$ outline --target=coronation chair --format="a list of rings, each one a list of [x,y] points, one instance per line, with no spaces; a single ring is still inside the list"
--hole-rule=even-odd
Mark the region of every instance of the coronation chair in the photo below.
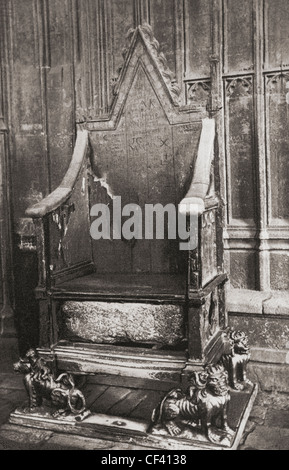
[[[142,25],[129,33],[130,42],[120,74],[114,85],[114,96],[108,114],[94,119],[80,119],[76,125],[76,140],[70,165],[59,187],[41,201],[26,210],[35,223],[39,278],[36,294],[39,305],[39,322],[40,332],[38,354],[30,350],[13,368],[25,374],[31,409],[17,410],[9,416],[11,423],[117,442],[144,446],[148,449],[178,449],[182,438],[182,449],[238,448],[257,390],[246,378],[246,366],[250,356],[245,333],[228,331],[225,303],[225,284],[227,277],[223,267],[223,211],[218,189],[220,179],[218,149],[215,139],[214,100],[212,91],[209,110],[179,105],[179,91],[148,25]],[[183,246],[186,242],[180,230],[181,222],[189,234],[190,246]],[[182,426],[191,425],[191,429],[178,428],[178,418],[183,418]],[[62,410],[50,411],[58,403]],[[41,407],[48,394],[49,404]],[[233,390],[229,391],[228,376]]]
[[[145,27],[138,27],[133,33],[124,64],[114,88],[114,98],[109,115],[105,118],[77,123],[76,141],[70,165],[59,187],[41,201],[27,210],[27,215],[33,219],[36,227],[39,279],[36,294],[39,304],[39,321],[40,327],[39,354],[47,360],[52,361],[57,368],[77,375],[106,374],[152,379],[165,383],[179,382],[191,372],[219,359],[224,349],[224,332],[227,325],[224,296],[225,273],[223,267],[222,217],[219,199],[214,189],[215,166],[215,122],[204,111],[189,110],[178,105],[178,88],[167,72],[163,56],[159,54]],[[177,209],[180,204],[189,222],[191,214],[198,216],[197,246],[190,250],[180,250],[180,239],[170,239],[166,229],[164,239],[113,238],[113,216],[110,220],[111,238],[93,239],[91,227],[96,215],[93,208],[97,204],[104,204],[112,215],[113,205],[121,196],[121,208],[128,204],[135,204],[145,212],[146,204],[173,204]]]

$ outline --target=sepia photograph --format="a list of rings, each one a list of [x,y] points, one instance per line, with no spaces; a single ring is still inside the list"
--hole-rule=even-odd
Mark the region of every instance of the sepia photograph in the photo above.
[[[0,0],[0,451],[95,451],[96,465],[155,466],[193,465],[193,451],[272,451],[289,450],[289,0]]]

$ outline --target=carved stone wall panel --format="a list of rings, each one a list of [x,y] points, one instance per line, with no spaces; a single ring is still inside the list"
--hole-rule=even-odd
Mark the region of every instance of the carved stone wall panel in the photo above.
[[[0,322],[1,320],[0,335],[1,335],[3,331],[3,327],[1,307],[5,298],[5,292],[4,294],[5,284],[5,279],[4,275],[8,277],[6,270],[9,266],[5,266],[6,262],[6,258],[9,259],[9,251],[10,253],[8,233],[9,221],[5,220],[5,214],[7,218],[7,189],[4,179],[4,174],[5,162],[7,159],[7,149],[5,145],[5,133],[0,131],[0,240],[1,244],[0,269]],[[2,78],[0,72],[0,80]],[[1,100],[1,93],[0,95],[0,102]],[[2,91],[0,87],[0,93]]]
[[[76,79],[76,113],[78,121],[88,120],[107,115],[113,98],[113,87],[123,64],[123,53],[127,46],[126,34],[134,25],[136,12],[135,11],[135,0],[76,0],[74,4],[74,32],[76,53],[76,63],[75,67]]]
[[[87,119],[100,115],[107,115],[110,97],[111,64],[110,44],[111,38],[111,17],[108,16],[111,5],[111,0],[78,0],[75,5],[75,38],[79,61],[76,67],[77,117],[79,121]]]
[[[236,331],[244,331],[250,339],[250,344],[257,348],[263,348],[281,350],[287,350],[289,330],[289,321],[283,317],[281,323],[279,318],[269,317],[267,315],[265,322],[263,315],[248,316],[242,315],[236,315],[230,314],[230,326]],[[287,375],[285,371],[284,375]]]
[[[282,225],[282,219],[289,219],[289,200],[288,187],[289,179],[288,162],[289,140],[288,130],[289,126],[288,112],[289,104],[289,72],[267,75],[265,79],[266,85],[266,106],[267,110],[266,114],[267,142],[267,153],[269,177],[269,215],[271,224]]]
[[[227,227],[228,241],[225,246],[225,265],[232,286],[253,289],[264,283],[263,272],[257,256],[258,240],[255,225],[264,227],[264,219],[263,215],[266,210],[266,199],[265,188],[261,188],[263,179],[262,170],[264,166],[264,152],[262,148],[264,137],[262,133],[262,118],[264,114],[262,107],[262,65],[263,55],[261,39],[263,23],[262,1],[248,0],[241,2],[234,0],[223,0],[223,50],[222,65],[224,85],[224,104],[225,138],[223,144],[225,159],[224,177],[227,206]]]
[[[112,66],[113,74],[112,79],[118,75],[119,68],[123,66],[123,62],[122,51],[126,49],[127,45],[126,34],[129,29],[137,26],[141,20],[136,17],[134,21],[134,16],[136,16],[135,4],[135,0],[112,0],[111,10],[112,26],[113,31],[111,40],[112,42],[112,48],[111,50],[113,63]]]
[[[49,66],[49,55],[47,47],[47,37],[45,23],[46,2],[41,2],[37,0],[21,2],[16,0],[11,0],[11,8],[13,35],[13,46],[11,51],[12,71],[12,115],[14,135],[13,144],[12,179],[14,202],[14,218],[17,222],[19,217],[23,217],[25,210],[30,204],[36,193],[41,197],[48,193],[50,184],[47,133],[47,104],[45,100],[45,79],[46,73],[45,68]]]
[[[46,97],[47,101],[47,116],[49,131],[48,147],[50,163],[50,169],[51,189],[57,187],[66,171],[70,162],[72,151],[75,118],[74,113],[74,94],[73,59],[72,25],[71,8],[71,4],[70,0],[66,0],[60,3],[58,0],[49,1],[49,9],[47,21],[49,24],[49,39],[48,44],[50,68],[47,74],[47,93]]]
[[[267,68],[276,68],[280,66],[289,66],[289,32],[288,28],[289,20],[289,12],[287,0],[264,0],[264,24],[265,66]]]
[[[3,290],[4,284],[2,279],[2,275],[1,274],[0,281],[0,303],[1,307],[3,305],[3,301],[4,297],[3,294]],[[2,269],[1,260],[0,262],[0,271],[2,274],[3,267]]]
[[[106,116],[110,110],[113,98],[113,88],[123,64],[122,56],[127,47],[126,35],[131,28],[149,23],[157,33],[157,37],[161,50],[165,55],[170,69],[178,76],[178,80],[183,79],[183,75],[181,71],[184,58],[183,53],[183,38],[180,37],[183,23],[180,27],[179,13],[180,7],[175,0],[160,1],[146,0],[75,0],[73,4],[73,18],[76,58],[76,91],[77,117],[79,121],[95,119],[101,116]],[[181,57],[177,57],[177,53],[181,53]]]
[[[161,46],[161,49],[165,56],[168,62],[168,67],[176,74],[176,21],[175,0],[166,0],[165,2],[161,2],[157,0],[150,0],[150,19],[152,28],[156,35],[159,42]]]
[[[210,57],[212,48],[211,41],[211,24],[212,4],[212,0],[194,0],[196,1],[185,0],[184,4],[185,32],[185,44],[186,78],[189,79],[210,77]]]
[[[32,203],[37,202],[48,192],[47,171],[47,166],[45,161],[46,149],[46,141],[45,136],[41,136],[37,135],[16,135],[14,142],[14,160],[12,165],[13,207],[14,205],[13,216],[16,221],[23,217],[28,206]],[[37,173],[35,170],[37,167]]]
[[[234,219],[251,220],[251,225],[256,216],[254,185],[255,179],[254,145],[254,119],[253,96],[253,82],[252,77],[243,78],[229,79],[225,80],[225,95],[226,144],[228,183],[229,223]]]
[[[244,0],[240,2],[239,0],[224,0],[224,61],[223,65],[225,73],[246,71],[254,69],[254,27],[253,8],[254,0]]]
[[[257,290],[257,255],[255,251],[235,250],[231,250],[230,255],[230,280],[232,287],[240,289],[246,289]]]
[[[11,32],[10,28],[8,3],[1,5],[0,30],[0,248],[0,336],[4,335],[8,332],[13,315],[12,305],[14,304],[12,261],[11,211],[10,203],[11,191],[11,184],[10,167],[9,163],[11,159],[9,151],[8,127],[10,120],[10,73],[8,50],[8,45]]]
[[[14,160],[12,168],[13,203],[14,208],[13,215],[16,221],[25,215],[25,211],[30,205],[40,201],[46,193],[47,183],[47,168],[44,157],[46,153],[46,145],[45,136],[33,135],[15,135],[15,141],[16,157]],[[33,174],[33,179],[31,179]]]
[[[211,89],[211,85],[210,80],[205,80],[201,81],[197,80],[195,81],[188,81],[186,84],[186,103],[194,109],[204,109],[208,108],[209,104],[210,95]]]
[[[151,6],[153,2],[153,0],[133,0],[134,12],[134,23],[135,27],[136,27],[145,23],[151,24]]]
[[[43,130],[41,90],[41,78],[39,70],[40,60],[37,37],[38,33],[36,4],[34,0],[28,0],[24,2],[12,0],[13,38],[13,50],[11,51],[13,56],[13,84],[15,91],[13,98],[13,115],[15,132],[27,134],[40,134]],[[29,82],[29,87],[26,86]]]
[[[289,256],[288,251],[272,251],[270,254],[270,286],[272,290],[289,290]]]

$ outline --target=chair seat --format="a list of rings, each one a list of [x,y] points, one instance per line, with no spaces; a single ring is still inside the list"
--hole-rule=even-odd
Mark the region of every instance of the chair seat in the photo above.
[[[52,291],[53,297],[69,298],[104,299],[117,299],[134,300],[139,299],[173,301],[184,302],[186,295],[186,283],[185,276],[168,274],[142,274],[137,273],[133,274],[121,273],[103,274],[94,273],[60,283],[53,287]]]

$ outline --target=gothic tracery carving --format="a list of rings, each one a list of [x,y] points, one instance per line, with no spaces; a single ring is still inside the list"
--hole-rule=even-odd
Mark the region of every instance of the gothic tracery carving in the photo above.
[[[211,90],[211,86],[210,81],[206,80],[204,81],[200,81],[188,82],[187,85],[187,98],[188,104],[194,105],[198,107],[205,106],[203,107],[207,106]]]
[[[160,50],[160,45],[154,36],[152,29],[150,25],[146,23],[139,26],[135,29],[130,29],[128,32],[126,37],[129,44],[127,48],[123,50],[123,56],[125,60],[130,51],[134,35],[135,35],[137,31],[140,33],[142,38],[152,57],[153,57],[160,72],[172,96],[175,100],[179,97],[181,90],[176,81],[175,76],[168,66],[166,58]],[[113,89],[115,95],[117,92],[123,66],[118,71],[118,76],[113,78]]]
[[[229,79],[227,81],[226,89],[228,97],[229,96],[238,95],[248,95],[252,93],[252,77],[237,77],[239,78]]]

